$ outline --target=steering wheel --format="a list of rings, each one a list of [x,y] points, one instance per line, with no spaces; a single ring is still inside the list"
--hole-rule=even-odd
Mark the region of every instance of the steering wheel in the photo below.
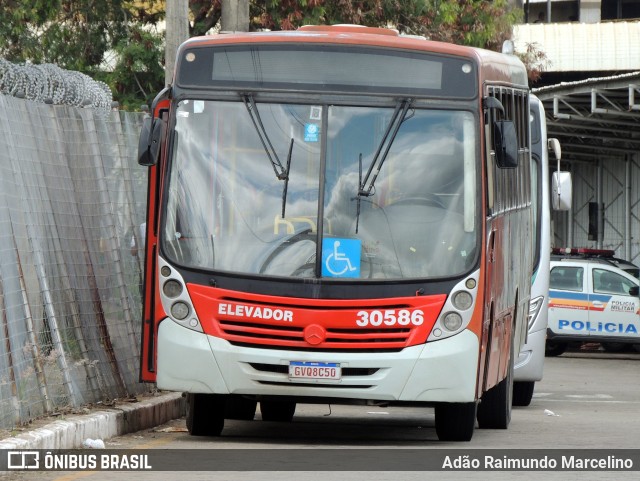
[[[265,259],[259,270],[259,274],[264,274],[267,270],[272,262],[282,254],[286,250],[290,248],[294,245],[301,242],[310,241],[315,245],[317,240],[317,234],[313,233],[311,229],[308,229],[284,238],[282,240]],[[313,261],[306,262],[295,269],[290,275],[296,277],[302,277],[300,274],[310,269],[315,270],[315,248],[314,250]]]
[[[439,196],[435,194],[421,194],[418,196],[413,196],[401,198],[386,205],[385,208],[398,205],[421,205],[439,207],[437,208],[445,209],[445,206]]]

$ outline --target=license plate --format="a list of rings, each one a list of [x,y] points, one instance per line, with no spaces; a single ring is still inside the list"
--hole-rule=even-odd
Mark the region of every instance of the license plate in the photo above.
[[[341,379],[341,368],[339,363],[309,362],[291,361],[289,365],[289,378],[292,379],[306,381],[317,381],[328,380],[333,381]]]

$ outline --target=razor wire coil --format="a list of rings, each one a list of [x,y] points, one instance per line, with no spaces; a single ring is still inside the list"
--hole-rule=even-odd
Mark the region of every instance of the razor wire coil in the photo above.
[[[112,94],[108,86],[103,82],[95,80],[88,76],[79,72],[66,70],[52,64],[29,64],[17,65],[0,57],[0,93],[18,97],[22,97],[37,102],[80,107],[92,107],[96,109],[110,110],[112,105]]]

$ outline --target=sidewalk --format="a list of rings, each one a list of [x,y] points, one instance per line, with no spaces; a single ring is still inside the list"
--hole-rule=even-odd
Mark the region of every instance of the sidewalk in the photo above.
[[[113,437],[150,428],[180,417],[184,415],[184,400],[181,393],[171,392],[148,398],[134,403],[128,402],[118,403],[114,407],[93,412],[86,415],[72,415],[15,436],[0,440],[0,449],[73,449],[82,448],[82,443],[87,439],[100,439],[104,441]]]

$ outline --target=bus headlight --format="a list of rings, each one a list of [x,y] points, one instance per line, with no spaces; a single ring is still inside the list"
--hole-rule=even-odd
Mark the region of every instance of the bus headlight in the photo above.
[[[529,308],[528,319],[528,329],[531,330],[537,318],[543,304],[544,300],[544,296],[540,296],[533,299],[531,299]]]
[[[452,331],[457,331],[462,325],[462,317],[456,312],[450,312],[445,315],[443,319],[443,325],[447,330]]]
[[[469,309],[473,304],[473,298],[469,292],[465,291],[459,291],[453,295],[453,305],[458,309],[463,311]]]
[[[427,342],[441,341],[457,335],[466,329],[470,322],[476,310],[474,306],[478,301],[477,297],[478,291],[478,282],[480,271],[476,270],[464,279],[455,284],[451,290],[449,295],[441,309],[440,313],[427,339]]]
[[[174,318],[180,320],[184,320],[189,314],[190,310],[188,305],[184,302],[178,301],[171,306],[171,313]]]
[[[158,287],[159,295],[163,310],[169,318],[183,327],[202,333],[204,332],[197,314],[197,312],[189,293],[186,283],[179,270],[171,266],[160,256],[157,257],[160,276],[158,280]]]
[[[174,280],[169,280],[163,284],[163,291],[166,296],[170,298],[176,298],[182,293],[183,289],[182,285],[178,281]]]

